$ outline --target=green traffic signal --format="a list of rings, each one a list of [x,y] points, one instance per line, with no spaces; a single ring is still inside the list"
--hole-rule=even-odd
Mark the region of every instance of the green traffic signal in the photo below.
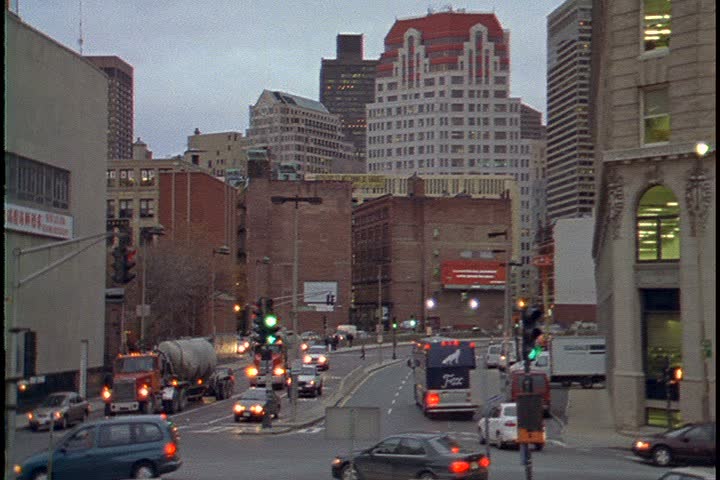
[[[268,345],[272,345],[276,342],[277,338],[276,336],[272,335],[268,335],[266,339],[267,339],[267,343]]]
[[[273,314],[267,314],[264,318],[264,322],[265,326],[271,328],[276,326],[277,324],[277,317]]]
[[[415,328],[416,324],[416,320],[415,319],[411,319],[410,322],[411,328]]]
[[[529,352],[528,357],[529,360],[535,360],[539,354],[542,350],[542,347],[538,345],[538,346],[533,347],[533,349]]]

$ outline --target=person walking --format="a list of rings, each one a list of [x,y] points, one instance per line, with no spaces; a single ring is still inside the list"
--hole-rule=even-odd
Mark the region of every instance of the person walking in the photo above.
[[[337,350],[339,343],[339,337],[337,334],[333,336],[332,341],[332,349],[333,351]]]
[[[365,347],[363,343],[361,346],[361,359],[365,360]]]
[[[324,340],[324,342],[326,346],[327,351],[330,352],[331,340],[330,336],[326,336]]]
[[[352,347],[353,342],[354,338],[354,336],[352,333],[348,333],[347,335],[348,347]]]

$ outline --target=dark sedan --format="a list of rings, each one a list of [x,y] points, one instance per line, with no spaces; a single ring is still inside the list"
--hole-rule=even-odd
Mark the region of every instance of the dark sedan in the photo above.
[[[241,395],[235,403],[233,408],[234,418],[235,422],[239,422],[241,418],[249,420],[254,419],[262,419],[266,412],[275,418],[279,418],[280,406],[280,399],[274,391],[267,391],[266,389],[250,388],[241,394]]]
[[[650,435],[636,439],[633,445],[632,450],[635,455],[650,460],[658,466],[666,466],[676,461],[693,461],[715,463],[716,453],[715,437],[716,433],[716,424],[707,422],[690,424],[658,434]]]
[[[332,463],[332,477],[344,480],[355,480],[428,479],[447,479],[484,480],[488,478],[489,459],[470,445],[464,445],[443,433],[408,433],[388,437],[371,448],[336,457]]]

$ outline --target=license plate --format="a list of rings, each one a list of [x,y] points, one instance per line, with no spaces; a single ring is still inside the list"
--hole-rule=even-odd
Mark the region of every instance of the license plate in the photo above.
[[[249,417],[251,416],[251,412],[244,412],[243,415],[245,417]]]
[[[472,463],[471,461],[470,468],[473,470],[475,470],[479,468],[479,466],[477,462],[473,461]]]

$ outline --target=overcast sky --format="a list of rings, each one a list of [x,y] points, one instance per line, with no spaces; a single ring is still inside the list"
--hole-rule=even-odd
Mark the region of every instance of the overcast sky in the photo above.
[[[377,0],[82,0],[83,54],[88,55],[117,55],[134,67],[135,107],[135,137],[142,137],[157,158],[183,153],[189,136],[197,126],[203,133],[226,131],[245,131],[248,126],[248,107],[256,102],[263,89],[280,90],[318,100],[321,58],[335,58],[337,33],[362,33],[365,37],[365,58],[376,59],[383,50],[384,38],[396,19],[426,15],[428,7],[441,11],[450,1]],[[451,4],[456,9],[465,8],[467,12],[495,12],[501,24],[511,32],[511,95],[522,97],[525,102],[544,113],[546,109],[545,79],[546,67],[546,18],[563,0],[467,0]],[[70,48],[77,50],[80,27],[80,0],[19,0],[19,15],[25,22]]]

